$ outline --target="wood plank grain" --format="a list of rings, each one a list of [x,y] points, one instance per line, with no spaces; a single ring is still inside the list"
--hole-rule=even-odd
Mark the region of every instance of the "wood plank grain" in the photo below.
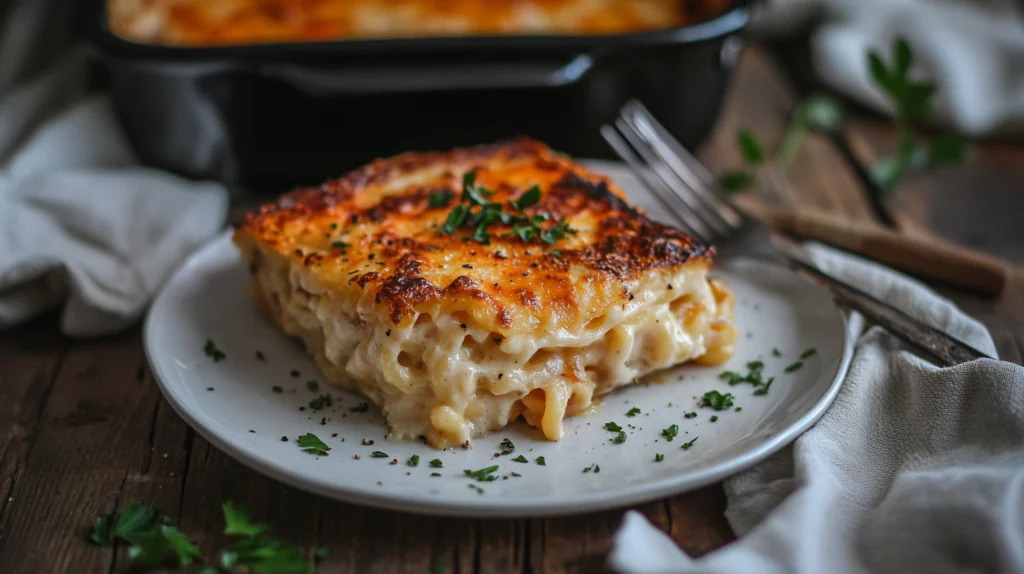
[[[93,518],[114,510],[118,505],[127,476],[146,467],[150,456],[150,430],[158,399],[156,389],[140,380],[137,374],[143,362],[140,336],[136,329],[122,335],[75,344],[62,361],[40,419],[40,427],[24,465],[25,480],[15,480],[11,503],[3,518],[4,543],[0,557],[0,572],[106,572],[112,567],[114,556],[110,549],[91,547],[85,543]]]
[[[0,511],[0,551],[4,545],[4,516],[12,499],[15,481],[24,476],[22,470],[31,446],[32,439],[38,431],[38,425],[44,403],[50,392],[55,374],[68,346],[65,339],[57,335],[57,324],[54,316],[47,316],[15,330],[6,331],[0,338],[0,402]]]

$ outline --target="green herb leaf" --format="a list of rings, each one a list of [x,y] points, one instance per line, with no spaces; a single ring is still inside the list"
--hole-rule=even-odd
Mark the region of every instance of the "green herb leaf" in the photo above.
[[[710,418],[710,422],[717,422],[718,418],[718,416],[716,415],[712,415]]]
[[[605,430],[613,432],[618,432],[622,430],[622,428],[614,422],[607,422],[604,426]]]
[[[113,536],[134,543],[144,534],[154,529],[158,521],[159,516],[157,510],[142,505],[137,502],[131,502],[125,508],[113,529]]]
[[[473,471],[467,469],[463,471],[468,476],[480,482],[490,482],[498,479],[498,477],[492,474],[498,470],[498,465],[493,465],[493,466]]]
[[[445,222],[440,229],[441,232],[450,235],[454,235],[456,229],[463,225],[470,213],[469,208],[461,204],[460,205],[456,205],[448,215]]]
[[[803,366],[803,361],[798,361],[791,364],[784,369],[784,373],[790,373],[795,371],[799,369]]]
[[[718,184],[725,192],[738,192],[748,188],[754,186],[756,182],[756,177],[751,173],[741,170],[731,170],[725,172],[718,177]]]
[[[654,460],[654,462],[662,462],[664,459],[664,455],[662,454],[656,454]]]
[[[203,349],[206,356],[212,359],[216,364],[222,360],[226,359],[226,355],[219,349],[212,339],[207,339]]]
[[[522,211],[538,203],[541,198],[541,188],[537,185],[533,185],[521,196],[516,200],[511,200],[509,203],[517,210]]]
[[[382,451],[374,451],[370,454],[372,458],[389,458],[388,454]]]
[[[307,388],[312,392],[316,392],[318,389],[318,381],[314,381],[310,380],[312,381],[307,381]]]
[[[745,161],[749,164],[754,165],[758,165],[764,162],[765,158],[765,154],[764,149],[754,133],[745,128],[737,131],[737,140]]]
[[[164,524],[160,526],[160,531],[163,537],[178,557],[179,566],[184,567],[191,565],[197,559],[202,559],[202,554],[192,541],[182,534],[178,529],[173,526]]]
[[[681,445],[681,449],[683,450],[687,450],[691,448],[697,440],[700,437],[695,437],[695,438],[688,442]]]
[[[439,192],[430,194],[428,201],[429,208],[437,208],[447,206],[454,194],[449,190],[446,189]]]
[[[803,360],[815,355],[817,352],[815,347],[809,347],[802,352],[799,358]]]
[[[348,243],[344,242],[345,241],[336,240],[331,243],[332,247],[340,249],[344,249],[352,246]]]
[[[641,413],[640,409],[636,407],[632,407],[629,411],[628,410],[625,416],[632,418]]]
[[[732,406],[733,406],[733,395],[730,393],[723,394],[716,390],[708,391],[702,396],[701,406],[706,406],[718,411],[723,410]]]
[[[412,455],[406,462],[407,466],[413,467],[417,467],[419,463],[419,458],[421,458],[417,455]]]
[[[780,351],[776,348],[773,348],[772,351],[772,355],[775,357],[781,357],[782,355]]]
[[[434,459],[429,462],[429,463],[431,467],[436,468],[442,468],[443,466],[443,462],[439,459]]]
[[[669,442],[673,441],[678,435],[679,429],[678,425],[674,424],[666,428],[661,431],[661,435]]]
[[[364,413],[368,411],[369,407],[368,403],[364,402],[356,406],[349,409],[350,412],[360,413]]]
[[[524,456],[520,455],[515,458],[511,459],[513,461],[519,463],[527,463],[528,459]]]
[[[94,518],[94,529],[89,538],[90,542],[99,546],[107,546],[113,543],[113,533],[112,528],[114,515],[112,513]]]
[[[247,536],[251,537],[260,535],[270,530],[270,526],[266,524],[252,522],[250,511],[244,506],[235,504],[233,501],[229,500],[222,504],[222,510],[225,522],[224,534],[230,535]]]
[[[314,434],[308,433],[298,437],[297,442],[298,447],[302,448],[304,452],[320,456],[327,456],[328,452],[332,449]]]
[[[772,377],[762,386],[756,389],[753,394],[757,396],[762,396],[767,394],[774,380],[774,377]]]
[[[615,438],[612,439],[612,442],[616,444],[621,444],[623,443],[628,439],[624,431],[619,431]]]
[[[515,447],[511,440],[504,438],[499,445],[501,451],[501,455],[506,455],[510,454],[515,451]]]
[[[482,495],[486,492],[482,488],[474,484],[468,484],[469,488],[475,490],[478,494]]]
[[[540,456],[536,458],[536,464],[543,466],[546,466],[545,456]]]

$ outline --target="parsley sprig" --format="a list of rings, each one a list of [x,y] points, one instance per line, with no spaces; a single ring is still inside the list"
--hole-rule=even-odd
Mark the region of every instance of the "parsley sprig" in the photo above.
[[[489,201],[495,193],[476,183],[477,172],[467,172],[463,177],[463,187],[459,203],[452,208],[440,230],[443,234],[454,235],[456,230],[465,228],[474,230],[468,239],[484,244],[490,244],[491,236],[489,229],[493,224],[512,225],[512,230],[502,234],[508,237],[518,237],[526,243],[538,239],[553,245],[559,240],[577,233],[564,218],[545,229],[541,224],[551,220],[550,215],[543,213],[530,216],[524,211],[540,202],[541,191],[538,185],[532,186],[518,198],[506,202],[512,211],[505,211],[503,204]],[[447,205],[452,195],[449,191],[447,196],[440,194],[432,194],[429,201],[431,206]]]
[[[297,445],[305,452],[319,456],[327,456],[331,448],[318,437],[314,434],[308,433],[297,438]]]

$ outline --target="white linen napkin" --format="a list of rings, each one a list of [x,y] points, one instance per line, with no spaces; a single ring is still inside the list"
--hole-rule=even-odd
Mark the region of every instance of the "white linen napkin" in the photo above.
[[[615,536],[608,566],[626,574],[685,573],[867,573],[1024,572],[1024,369],[1011,363],[985,359],[941,370],[905,350],[903,343],[876,327],[861,335],[848,376],[834,404],[814,427],[781,452],[725,482],[728,521],[740,539],[698,559],[690,558],[635,510],[628,513]],[[994,344],[984,327],[923,285],[884,268],[817,244],[809,247],[818,265],[995,357]]]
[[[225,223],[228,201],[226,190],[219,184],[193,182],[165,173],[140,167],[115,118],[108,97],[86,93],[87,68],[83,56],[74,52],[45,74],[0,95],[0,329],[15,325],[63,302],[62,331],[71,336],[101,335],[122,329],[139,317],[154,294],[184,257],[214,235]]]
[[[870,79],[866,56],[869,47],[890,59],[894,38],[904,37],[915,50],[918,71],[938,84],[936,119],[967,135],[1024,134],[1024,6],[1018,0],[771,0],[759,4],[752,30],[763,35],[775,36],[789,33],[808,24],[815,26],[810,38],[812,64],[817,75],[829,87],[883,113],[891,113],[890,105]]]

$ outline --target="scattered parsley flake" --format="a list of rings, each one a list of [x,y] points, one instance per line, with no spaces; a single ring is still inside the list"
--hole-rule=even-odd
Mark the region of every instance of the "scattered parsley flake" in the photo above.
[[[417,467],[419,463],[419,456],[417,455],[412,455],[406,462],[407,466],[413,467]]]
[[[432,472],[430,476],[433,477],[438,477],[442,476],[440,473],[436,472]]]
[[[753,394],[757,396],[762,396],[767,394],[774,380],[774,377],[772,377],[762,386],[756,389]]]
[[[654,462],[662,462],[664,459],[664,455],[662,454],[656,454],[654,460]]]
[[[480,482],[490,482],[498,479],[498,477],[492,474],[498,470],[498,464],[474,471],[466,469],[464,473],[468,476]]]
[[[588,473],[593,471],[596,465],[592,464],[591,465],[583,469],[582,473]]]
[[[207,339],[203,349],[205,355],[210,358],[216,363],[220,362],[222,360],[226,359],[226,355],[219,349],[212,339]]]
[[[697,415],[697,413],[695,412],[689,412],[684,414],[684,418],[695,418]]]
[[[506,455],[510,454],[515,451],[515,447],[511,440],[507,438],[504,438],[499,445],[501,451],[501,455]]]
[[[624,431],[619,431],[617,435],[611,441],[616,444],[621,444],[623,443],[628,439]]]
[[[688,442],[681,445],[681,449],[683,450],[687,450],[692,447],[699,437],[695,437],[695,438]]]
[[[356,406],[349,409],[350,412],[363,413],[367,412],[369,409],[368,403],[364,402]]]
[[[436,468],[442,468],[443,466],[443,462],[439,459],[434,459],[429,462],[429,463],[431,467]]]
[[[428,201],[428,206],[435,208],[447,206],[454,194],[451,190],[446,189],[439,192],[430,194]]]
[[[784,373],[791,373],[799,369],[803,366],[803,361],[798,361],[791,364],[784,369]]]
[[[515,458],[510,460],[515,462],[522,463],[528,463],[528,459],[524,456],[520,455]]]
[[[613,421],[605,423],[603,428],[608,431],[615,432],[619,432],[623,429]]]
[[[540,456],[536,458],[536,464],[543,466],[546,466],[545,456]]]
[[[716,390],[712,390],[704,394],[700,405],[710,407],[716,411],[720,411],[733,406],[733,395],[730,393],[723,394]]]
[[[678,435],[679,429],[678,425],[674,424],[666,428],[661,431],[661,435],[669,442],[673,441],[676,436]]]
[[[772,351],[772,355],[775,357],[781,357],[782,355],[778,348],[773,348]]]
[[[716,415],[712,415],[710,418],[710,422],[715,423],[713,422],[717,422],[718,418],[718,416]]]
[[[817,353],[816,348],[812,347],[809,347],[801,353],[802,354],[798,357],[802,360],[809,358]]]
[[[521,477],[522,475],[516,472],[512,471],[510,474],[511,476],[516,477]]]
[[[640,409],[636,407],[632,407],[629,411],[628,410],[625,416],[632,418],[641,413]]]
[[[308,433],[297,438],[297,445],[302,448],[304,452],[320,456],[327,456],[328,451],[332,449],[314,434]]]
[[[468,484],[469,488],[475,490],[478,494],[482,495],[486,492],[482,488],[474,484]]]
[[[344,249],[352,246],[348,243],[344,242],[345,241],[336,240],[331,243],[332,247],[340,249]]]
[[[311,409],[315,410],[319,410],[326,406],[328,407],[332,406],[333,402],[332,395],[329,393],[325,395],[321,395],[316,398],[311,400],[308,405]]]
[[[318,389],[318,382],[313,380],[309,381],[307,381],[307,388],[312,392],[316,392]]]
[[[374,451],[370,454],[372,458],[387,458],[390,456],[386,453],[381,451]]]

